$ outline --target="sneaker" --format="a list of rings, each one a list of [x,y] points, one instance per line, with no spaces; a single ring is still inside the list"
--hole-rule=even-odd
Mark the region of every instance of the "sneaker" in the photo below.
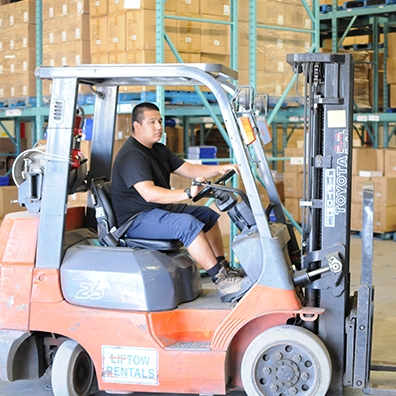
[[[250,288],[253,284],[249,277],[241,277],[230,275],[227,272],[225,268],[222,268],[216,276],[215,284],[216,286],[222,302],[233,302],[237,300],[243,296]]]
[[[243,268],[240,267],[238,268],[231,267],[230,263],[225,259],[220,262],[220,264],[223,268],[224,267],[229,275],[237,276],[242,278],[246,276],[246,273]]]

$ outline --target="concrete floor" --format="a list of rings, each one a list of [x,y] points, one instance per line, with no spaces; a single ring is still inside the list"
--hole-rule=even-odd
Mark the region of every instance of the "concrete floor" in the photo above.
[[[395,350],[396,340],[396,312],[395,308],[396,300],[396,242],[392,241],[387,241],[375,240],[374,245],[374,265],[373,282],[375,286],[375,311],[373,345],[373,361],[396,362]],[[50,396],[53,394],[51,390],[49,375],[45,374],[40,380],[34,381],[21,381],[13,383],[9,383],[0,381],[0,396],[15,396],[25,394],[29,396]],[[360,280],[361,239],[357,237],[351,237],[351,291],[357,290]],[[396,390],[396,373],[393,375],[387,375],[380,373],[372,374],[373,382],[379,381],[384,382],[385,387],[394,386]],[[353,396],[364,395],[360,390],[345,389],[344,395]],[[233,392],[233,396],[243,396],[244,392]],[[106,392],[96,392],[94,396],[101,396],[106,395]]]

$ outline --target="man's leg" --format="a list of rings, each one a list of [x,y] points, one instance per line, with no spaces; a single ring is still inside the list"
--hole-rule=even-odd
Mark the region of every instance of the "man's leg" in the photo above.
[[[212,228],[208,231],[205,234],[208,241],[214,254],[216,257],[223,256],[224,256],[224,250],[220,228],[218,222],[216,222]]]
[[[201,230],[200,232],[190,245],[189,245],[187,249],[189,253],[192,257],[201,267],[207,271],[213,267],[217,264],[217,260],[205,233]]]

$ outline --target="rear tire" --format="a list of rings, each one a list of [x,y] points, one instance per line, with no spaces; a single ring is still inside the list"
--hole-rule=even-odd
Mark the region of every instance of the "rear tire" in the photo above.
[[[92,386],[95,381],[95,370],[91,359],[87,352],[76,342],[72,340],[67,340],[58,348],[52,366],[51,380],[53,392],[55,396],[87,396],[90,394]]]
[[[305,329],[300,327],[284,325],[268,329],[256,337],[246,350],[242,361],[241,370],[242,383],[248,396],[325,396],[330,385],[332,372],[330,356],[324,344],[317,336]]]

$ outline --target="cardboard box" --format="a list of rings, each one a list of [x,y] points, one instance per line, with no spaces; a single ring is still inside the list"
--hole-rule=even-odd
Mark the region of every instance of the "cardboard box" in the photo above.
[[[396,57],[394,58],[388,58],[387,63],[387,83],[390,84],[396,84]]]
[[[18,188],[15,186],[2,186],[0,189],[0,217],[3,218],[6,214],[14,212],[22,211],[26,211],[26,209],[18,204],[12,204],[11,201],[18,199]]]
[[[391,32],[393,33],[388,33],[388,37],[387,35],[388,41],[388,62],[390,58],[396,58],[396,32]]]
[[[225,66],[230,67],[230,56],[228,55],[211,54],[201,53],[200,56],[200,60],[197,62],[206,63],[213,63],[225,65]]]
[[[75,40],[85,40],[90,41],[90,19],[89,15],[85,14],[80,15],[71,15],[64,18],[67,27],[64,30],[67,32],[65,33],[62,32],[62,41],[66,41],[69,42]]]
[[[352,180],[352,182],[351,201],[355,203],[360,203],[362,202],[363,192],[363,186],[365,182],[370,181],[370,177],[365,177],[357,176],[353,175]]]
[[[285,173],[298,173],[303,172],[303,158],[304,152],[303,148],[291,148],[287,147],[284,151],[284,157],[288,157],[292,158],[289,160],[284,160],[284,169]]]
[[[1,12],[4,16],[3,28],[4,27],[19,26],[25,24],[35,24],[35,0],[25,0],[14,3],[11,3],[1,7]]]
[[[108,15],[108,4],[107,0],[90,0],[90,5],[89,10],[91,17],[104,16]]]
[[[156,47],[156,20],[155,11],[151,10],[135,10],[126,12],[126,51],[146,50],[150,49],[155,51]]]
[[[284,176],[284,194],[285,198],[302,198],[303,194],[303,173],[286,173],[285,171]]]
[[[230,1],[228,0],[201,0],[201,14],[205,14],[215,16],[221,17],[225,17],[229,18],[226,20],[229,20],[230,14]]]
[[[107,19],[108,25],[107,48],[109,52],[114,51],[126,51],[126,24],[125,26],[126,20],[125,13],[121,14],[110,14]]]
[[[119,114],[117,115],[116,126],[116,131],[115,133],[114,140],[124,140],[124,141],[129,138],[128,137],[132,135],[132,131],[131,114]]]
[[[384,175],[390,177],[396,177],[396,149],[384,149]]]
[[[293,219],[299,223],[303,222],[302,221],[302,209],[300,206],[300,198],[285,198],[285,207],[290,214],[292,215]]]
[[[285,26],[292,28],[307,29],[311,29],[312,22],[305,9],[302,5],[288,5],[284,8],[286,9],[285,22]]]
[[[396,230],[396,206],[382,205],[374,205],[374,233],[381,233],[392,232]],[[362,231],[362,204],[353,203],[351,207],[351,230]]]
[[[108,38],[107,29],[107,16],[99,16],[101,17],[91,18],[90,21],[90,28],[91,54],[94,55],[107,53],[107,36]]]
[[[374,183],[374,205],[396,205],[396,177],[375,177],[371,179]]]
[[[201,23],[199,22],[182,20],[178,20],[176,23],[177,29],[176,48],[178,51],[192,53],[201,53]]]
[[[358,176],[360,170],[377,170],[377,155],[376,150],[369,148],[353,148],[352,159],[352,175]]]
[[[226,55],[230,55],[230,26],[221,24],[211,23],[201,23],[201,52],[208,53]],[[211,16],[205,16],[205,18],[212,19],[216,19]]]
[[[68,202],[67,206],[69,207],[82,206],[87,206],[88,192],[83,192],[85,193],[75,193],[71,195],[68,196]]]
[[[184,133],[183,128],[179,127],[166,127],[165,131],[166,133],[166,146],[170,148],[173,152],[178,154],[180,153],[184,153]]]
[[[396,108],[396,85],[390,85],[390,107],[392,108]]]
[[[14,41],[13,47],[12,49],[17,51],[36,47],[35,46],[35,42],[36,34],[35,25],[25,24],[21,24],[23,25],[17,26],[13,29],[14,35],[13,39]]]

